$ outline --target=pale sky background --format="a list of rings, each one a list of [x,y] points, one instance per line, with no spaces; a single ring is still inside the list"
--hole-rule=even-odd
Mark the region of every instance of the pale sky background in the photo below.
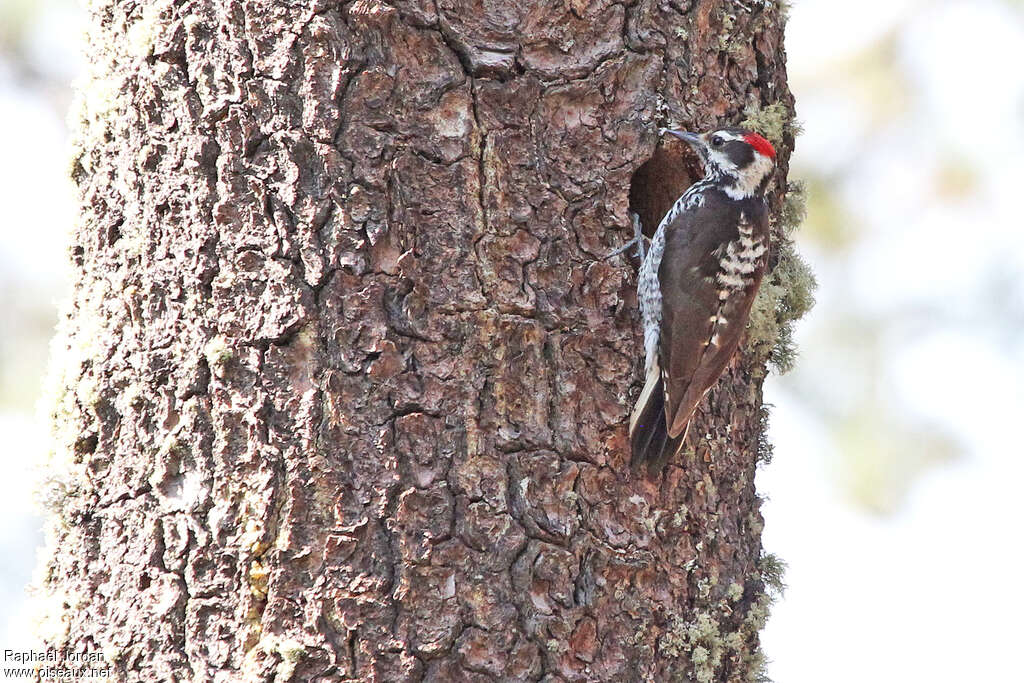
[[[1024,184],[1024,4],[1010,0],[795,0],[787,36],[791,84],[805,132],[798,140],[791,177],[806,179],[812,201],[799,241],[820,282],[817,307],[796,328],[801,357],[793,373],[767,381],[776,457],[757,477],[765,503],[765,547],[789,563],[786,596],[776,605],[763,639],[775,683],[943,683],[1024,681],[1017,661],[1024,597],[1017,587],[1024,555],[1019,504],[1024,468],[1017,426],[1024,416],[1024,247],[1018,210]],[[0,499],[0,649],[32,645],[24,594],[41,540],[39,517],[30,515],[31,464],[45,449],[46,426],[34,416],[56,301],[66,289],[64,237],[75,216],[65,173],[67,88],[82,63],[77,53],[82,13],[67,0],[0,0],[0,324],[0,425],[5,459]]]
[[[993,1],[794,1],[786,39],[791,83],[805,132],[798,140],[791,176],[806,178],[827,197],[813,197],[801,244],[820,281],[817,306],[797,329],[802,357],[791,375],[769,378],[766,395],[775,406],[771,434],[777,456],[758,475],[759,490],[766,495],[764,545],[789,563],[786,597],[777,604],[763,640],[776,683],[1024,681],[1019,661],[1024,596],[1017,587],[1024,558],[1020,503],[1024,468],[1019,427],[1024,414],[1024,243],[1019,208],[1024,188],[1024,22],[1019,4]]]

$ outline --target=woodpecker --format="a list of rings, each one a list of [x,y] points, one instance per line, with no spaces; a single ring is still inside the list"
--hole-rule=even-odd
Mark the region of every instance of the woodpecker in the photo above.
[[[660,130],[687,142],[704,164],[705,176],[686,190],[662,219],[643,258],[638,279],[638,293],[644,333],[646,383],[629,420],[633,467],[646,462],[651,469],[659,469],[682,448],[693,413],[705,395],[715,383],[735,353],[768,261],[769,245],[768,213],[763,195],[774,164],[775,150],[765,138],[742,128],[724,127],[702,134],[666,129]]]

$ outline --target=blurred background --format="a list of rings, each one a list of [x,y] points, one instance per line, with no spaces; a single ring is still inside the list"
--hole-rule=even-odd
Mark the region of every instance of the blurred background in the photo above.
[[[85,14],[75,0],[0,0],[0,331],[0,430],[3,464],[0,473],[0,627],[0,649],[23,650],[35,645],[26,589],[43,542],[41,515],[34,503],[35,466],[48,448],[48,427],[36,411],[43,384],[58,304],[68,290],[67,235],[75,220],[75,206],[67,170],[70,156],[65,118],[71,101],[71,84],[84,67],[80,50]]]
[[[787,43],[790,78],[804,132],[798,140],[791,176],[807,183],[809,213],[798,239],[819,280],[818,305],[796,328],[801,356],[793,372],[767,381],[776,458],[758,474],[765,505],[765,549],[788,562],[787,591],[776,607],[763,639],[771,677],[778,683],[1022,681],[1017,661],[1024,597],[1016,586],[1024,558],[1020,503],[1024,464],[1017,425],[1024,417],[1024,246],[1019,200],[1024,193],[1024,7],[1020,0],[797,0],[791,3]],[[41,520],[32,508],[32,464],[46,447],[47,426],[35,415],[58,303],[68,288],[64,243],[75,212],[66,173],[69,86],[84,67],[78,48],[84,13],[72,0],[0,0],[0,325],[0,425],[5,451],[0,503],[0,649],[32,645],[26,590],[41,542]]]

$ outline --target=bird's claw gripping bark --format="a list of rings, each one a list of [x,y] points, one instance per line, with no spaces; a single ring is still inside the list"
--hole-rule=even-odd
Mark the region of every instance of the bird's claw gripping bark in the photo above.
[[[643,236],[642,225],[639,215],[634,212],[631,214],[634,230],[634,239],[637,243],[638,255],[641,262],[643,262],[646,256],[644,244],[645,237]]]
[[[626,251],[636,244],[637,251],[640,261],[643,262],[646,254],[644,243],[647,239],[642,232],[642,225],[638,214],[632,211],[631,216],[634,229],[634,237],[628,242],[621,247],[606,255],[603,259],[607,260]]]

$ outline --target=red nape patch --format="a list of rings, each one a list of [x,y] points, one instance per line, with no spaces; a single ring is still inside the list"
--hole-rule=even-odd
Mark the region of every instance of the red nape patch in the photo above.
[[[770,142],[763,137],[755,133],[749,133],[744,136],[744,140],[760,153],[770,158],[774,158],[776,155],[774,148]]]

